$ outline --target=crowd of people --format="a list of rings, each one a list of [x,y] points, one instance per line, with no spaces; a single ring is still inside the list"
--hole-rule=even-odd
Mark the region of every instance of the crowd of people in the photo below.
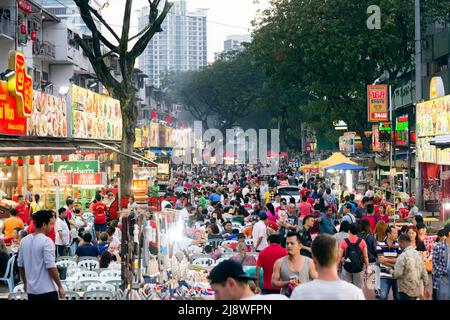
[[[343,186],[329,184],[319,177],[303,178],[298,171],[286,167],[273,176],[261,176],[256,169],[230,168],[212,172],[182,173],[175,176],[163,194],[157,180],[149,188],[149,199],[157,199],[157,206],[148,210],[177,209],[184,222],[184,234],[173,245],[173,253],[182,252],[189,256],[203,254],[219,262],[210,272],[209,281],[217,299],[366,299],[370,290],[380,300],[449,299],[449,268],[450,224],[446,224],[431,243],[423,219],[412,198],[408,202],[408,208],[402,208],[399,203],[391,204],[378,196],[370,186],[364,195],[356,195]],[[2,230],[11,245],[16,247],[18,273],[32,298],[53,298],[64,295],[54,264],[57,256],[91,256],[99,258],[102,268],[119,268],[121,236],[117,218],[113,219],[110,214],[112,196],[109,191],[104,198],[99,190],[89,209],[93,216],[93,227],[89,229],[81,205],[69,197],[57,213],[45,210],[36,193],[33,203],[19,196],[19,205],[11,211],[11,217],[4,221]],[[297,186],[299,191],[299,201],[278,192],[280,186]],[[392,215],[403,209],[408,210],[404,220],[408,222],[398,229],[392,222]],[[4,270],[7,257],[1,254],[4,242],[0,241],[0,271]],[[128,200],[128,208],[133,214],[138,206],[133,196]],[[255,267],[254,276],[244,273],[244,267]],[[158,244],[153,242],[149,247],[150,253],[155,254]],[[40,259],[33,248],[38,245],[43,248]],[[232,257],[223,261],[224,252],[234,252]],[[433,292],[429,292],[429,273],[431,273]],[[156,203],[150,200],[148,205],[152,206]]]

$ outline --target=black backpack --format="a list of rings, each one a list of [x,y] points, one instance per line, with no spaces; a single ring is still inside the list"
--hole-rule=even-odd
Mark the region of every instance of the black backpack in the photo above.
[[[361,249],[359,246],[360,242],[361,244],[362,239],[360,238],[353,244],[350,242],[348,238],[344,240],[346,242],[348,247],[347,248],[345,256],[345,260],[343,266],[343,267],[347,272],[352,273],[358,273],[362,271],[363,271],[364,262],[363,261],[363,254]]]

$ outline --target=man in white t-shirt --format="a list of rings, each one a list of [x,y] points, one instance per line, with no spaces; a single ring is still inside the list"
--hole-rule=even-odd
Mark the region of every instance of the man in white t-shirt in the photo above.
[[[173,208],[172,204],[171,204],[169,195],[167,194],[166,193],[165,198],[161,203],[161,210],[165,209],[166,208]]]
[[[185,220],[188,220],[190,214],[190,210],[192,207],[191,203],[188,202],[180,212],[180,216]]]
[[[57,251],[57,256],[65,256],[69,255],[69,247],[71,243],[71,233],[67,223],[65,219],[67,213],[66,208],[63,207],[58,210],[58,217],[55,223],[55,243]]]
[[[261,295],[257,295],[250,289],[249,282],[257,279],[248,275],[247,275],[243,269],[242,265],[232,260],[224,260],[212,269],[208,277],[211,287],[215,294],[215,300],[289,300],[284,296],[279,294]]]
[[[338,275],[337,261],[338,251],[338,245],[337,241],[333,236],[326,234],[321,234],[314,239],[311,246],[313,259],[318,273],[318,278],[309,282],[300,285],[295,288],[291,296],[291,300],[366,300],[362,290],[354,285],[340,279]]]
[[[369,198],[373,198],[375,194],[372,186],[370,185],[369,184],[368,189],[365,194],[365,196]]]
[[[255,251],[259,252],[266,248],[268,246],[267,239],[267,228],[266,224],[267,216],[265,213],[261,213],[260,216],[260,220],[253,226],[252,235]]]

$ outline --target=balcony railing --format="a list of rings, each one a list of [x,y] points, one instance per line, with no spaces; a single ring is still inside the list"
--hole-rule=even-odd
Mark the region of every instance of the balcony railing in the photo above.
[[[55,46],[54,44],[47,41],[42,42],[36,41],[33,44],[33,55],[47,57],[55,59]]]
[[[3,18],[0,18],[0,36],[3,35],[5,35],[14,39],[15,37],[15,31],[14,24],[11,20]]]

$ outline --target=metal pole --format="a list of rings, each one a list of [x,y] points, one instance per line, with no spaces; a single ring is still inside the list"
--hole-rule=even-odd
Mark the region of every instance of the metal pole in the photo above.
[[[416,100],[416,104],[422,100],[422,66],[421,43],[421,37],[420,0],[415,0],[415,84]],[[416,203],[420,209],[422,207],[423,201],[421,189],[421,175],[420,166],[416,151],[415,182],[415,189]]]
[[[391,196],[392,198],[393,188],[393,184],[394,180],[391,175],[393,159],[393,152],[395,139],[395,135],[393,140],[392,138],[393,128],[393,117],[392,98],[392,87],[393,86],[389,85],[389,117],[391,129],[391,133],[390,137],[391,139],[390,150],[390,154],[389,169],[390,167],[389,174],[389,178],[391,190]]]

